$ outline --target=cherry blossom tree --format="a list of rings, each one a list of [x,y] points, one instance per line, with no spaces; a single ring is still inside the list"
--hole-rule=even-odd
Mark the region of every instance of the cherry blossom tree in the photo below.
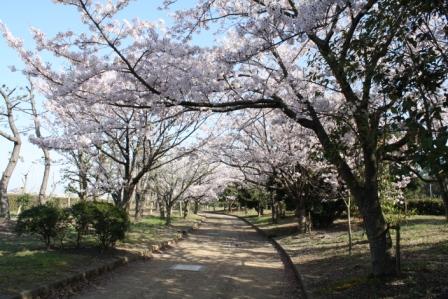
[[[390,1],[310,1],[306,2],[286,1],[211,1],[203,0],[193,9],[178,13],[178,33],[192,32],[218,21],[224,28],[232,22],[225,44],[216,50],[216,59],[231,67],[221,78],[225,85],[207,103],[196,100],[179,103],[185,105],[207,107],[216,111],[221,111],[249,108],[277,108],[294,121],[313,131],[321,144],[326,157],[336,168],[353,195],[363,217],[371,250],[373,274],[382,275],[393,271],[390,255],[390,239],[378,196],[378,165],[390,153],[395,153],[414,138],[416,130],[398,130],[404,127],[403,114],[413,120],[416,116],[415,111],[407,110],[410,82],[404,79],[401,73],[407,42],[413,34],[411,26],[421,18],[430,19],[441,12],[442,2],[423,3],[417,0],[405,5]],[[440,90],[444,81],[439,81],[433,87]],[[329,125],[324,120],[329,118],[333,120]],[[359,154],[347,156],[349,152]]]
[[[88,107],[83,106],[83,102],[77,101],[69,110],[67,106],[62,109],[56,105],[49,105],[52,112],[56,115],[58,120],[57,125],[66,130],[62,135],[49,138],[37,139],[33,142],[49,147],[70,150],[83,149],[83,157],[75,157],[78,166],[86,164],[81,162],[87,155],[90,166],[88,185],[111,195],[116,205],[128,208],[133,194],[140,181],[146,174],[163,165],[188,154],[192,149],[187,147],[182,150],[177,149],[177,154],[168,159],[161,159],[168,155],[172,149],[179,147],[184,141],[192,136],[204,119],[197,117],[197,113],[167,113],[160,111],[156,113],[148,110],[118,107],[99,104]],[[87,182],[80,177],[83,184],[82,189],[85,189]]]
[[[162,209],[164,212],[165,221],[168,226],[171,222],[171,212],[175,204],[194,195],[198,188],[197,187],[200,183],[210,172],[209,166],[193,155],[181,159],[177,159],[173,162],[168,164],[158,169],[157,173],[153,177],[153,182],[151,186],[152,191],[156,194],[160,202],[163,206]]]
[[[45,147],[40,147],[43,153],[44,161],[44,171],[41,184],[39,191],[38,198],[39,203],[42,204],[45,200],[48,181],[50,173],[51,162],[49,149]],[[33,92],[33,88],[31,84],[31,86],[27,88],[30,95],[29,100],[31,108],[31,113],[33,118],[34,128],[36,138],[42,138],[41,127],[41,122],[42,114],[38,112]]]
[[[3,100],[4,105],[0,111],[1,122],[5,116],[7,122],[7,126],[11,133],[0,129],[0,136],[8,140],[13,144],[13,148],[9,158],[9,160],[0,180],[0,217],[5,217],[9,219],[10,215],[8,197],[8,186],[10,179],[19,159],[22,142],[19,129],[17,127],[15,121],[15,112],[23,96],[14,97],[15,89],[11,90],[7,89],[4,85],[0,89],[0,94]]]
[[[278,109],[287,118],[314,132],[326,158],[337,170],[352,194],[364,220],[371,251],[373,274],[378,275],[388,274],[393,268],[390,251],[390,240],[378,197],[378,165],[391,153],[395,153],[415,138],[415,130],[406,130],[402,115],[415,120],[417,112],[407,109],[411,83],[401,75],[408,40],[414,33],[411,26],[420,19],[432,19],[443,13],[443,1],[411,1],[404,5],[398,2],[382,0],[314,0],[305,2],[258,0],[199,0],[195,8],[177,13],[178,25],[166,36],[162,36],[156,24],[139,20],[129,21],[113,20],[114,14],[127,5],[129,1],[109,1],[103,4],[85,0],[67,0],[56,2],[76,7],[80,12],[83,22],[89,25],[90,33],[62,32],[52,39],[47,39],[43,33],[35,30],[38,51],[47,51],[66,61],[70,66],[61,71],[46,63],[35,53],[24,50],[22,43],[11,35],[6,28],[2,30],[10,45],[16,48],[28,67],[28,72],[44,81],[46,96],[65,106],[74,97],[84,100],[87,105],[101,101],[112,105],[153,108],[181,105],[192,110],[208,110],[218,112],[265,108]],[[189,37],[200,29],[209,27],[215,22],[226,36],[219,45],[211,49],[203,49],[173,40],[172,36]],[[433,88],[440,89],[444,84],[438,81]]]
[[[279,111],[257,111],[253,110],[233,115],[229,119],[229,123],[225,126],[230,134],[225,138],[219,138],[217,143],[213,144],[215,159],[240,170],[244,176],[247,182],[260,186],[270,193],[270,203],[272,211],[272,221],[276,223],[278,214],[278,202],[274,193],[286,191],[289,197],[294,199],[299,219],[299,231],[304,231],[310,221],[308,214],[312,208],[311,199],[319,197],[323,200],[327,197],[324,193],[328,190],[322,186],[322,178],[336,189],[338,184],[337,177],[334,170],[323,160],[319,143],[309,130],[303,129],[292,120],[284,119]]]
[[[85,201],[89,197],[94,197],[93,194],[89,194],[88,192],[97,189],[93,187],[89,187],[90,181],[91,176],[90,171],[92,168],[92,164],[89,157],[87,152],[83,148],[77,149],[67,150],[63,152],[64,158],[67,162],[67,166],[63,169],[63,179],[67,184],[66,191],[76,194],[80,201]]]

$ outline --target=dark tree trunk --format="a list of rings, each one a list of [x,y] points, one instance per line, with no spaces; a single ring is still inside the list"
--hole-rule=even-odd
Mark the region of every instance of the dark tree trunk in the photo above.
[[[353,194],[360,210],[368,238],[369,241],[372,267],[373,274],[376,276],[380,276],[389,275],[394,273],[394,265],[391,252],[392,244],[387,224],[384,218],[381,208],[377,190],[372,190],[372,188],[365,187]]]
[[[189,208],[189,201],[187,201],[183,203],[183,218],[186,218],[188,216]]]
[[[194,214],[198,214],[199,210],[199,203],[200,202],[196,201],[194,203]]]
[[[444,203],[445,212],[445,216],[447,223],[448,221],[448,187],[445,182],[444,178],[440,176],[437,176],[437,180],[441,194],[442,199]]]
[[[271,196],[271,217],[272,223],[277,224],[278,222],[278,203],[275,199],[272,193]]]
[[[143,214],[143,204],[144,202],[142,194],[140,192],[136,192],[135,195],[135,206],[134,219],[137,221]]]
[[[170,225],[172,220],[171,219],[171,215],[172,207],[169,205],[167,205],[166,208],[165,223],[165,225]]]

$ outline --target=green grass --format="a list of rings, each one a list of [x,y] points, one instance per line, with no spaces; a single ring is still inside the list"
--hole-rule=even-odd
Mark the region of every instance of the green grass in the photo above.
[[[448,287],[447,283],[448,271],[446,264],[448,257],[448,226],[443,216],[413,216],[402,224],[401,233],[402,276],[381,280],[370,277],[370,257],[367,238],[363,230],[359,219],[354,219],[352,256],[348,256],[348,235],[346,231],[346,221],[342,219],[337,221],[333,227],[325,230],[314,230],[311,235],[298,235],[292,228],[296,227],[296,221],[294,217],[287,217],[275,225],[269,222],[269,215],[262,217],[247,217],[248,220],[254,223],[271,235],[277,236],[277,240],[288,252],[297,266],[307,289],[311,294],[311,298],[445,298],[448,294]],[[395,244],[395,231],[391,231],[391,236]]]
[[[41,241],[35,236],[18,236],[11,232],[11,228],[0,224],[0,298],[7,297],[21,291],[34,288],[100,265],[112,260],[121,255],[137,253],[142,254],[151,249],[151,245],[171,239],[180,234],[180,231],[192,225],[201,218],[196,215],[192,215],[185,219],[174,216],[172,226],[165,226],[163,221],[160,217],[148,216],[135,223],[132,223],[125,240],[117,244],[118,250],[113,250],[103,253],[95,246],[96,242],[93,236],[87,236],[83,241],[83,248],[79,249],[74,248],[76,234],[72,230],[68,235],[68,240],[64,242],[64,248],[46,251]]]

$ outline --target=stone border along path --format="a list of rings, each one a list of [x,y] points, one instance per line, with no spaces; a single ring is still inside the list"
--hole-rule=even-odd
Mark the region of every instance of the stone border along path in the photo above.
[[[252,223],[243,217],[236,215],[231,215],[240,219],[255,229],[259,233],[271,242],[276,249],[279,253],[281,257],[286,269],[287,269],[291,272],[300,288],[300,298],[306,299],[311,298],[309,293],[306,289],[301,276],[296,266],[287,252],[274,238],[270,236],[256,225]]]
[[[303,298],[298,288],[297,281],[291,278],[290,272],[286,271],[278,252],[270,242],[253,228],[242,220],[232,216],[213,214],[206,214],[206,220],[199,229],[191,233],[189,237],[172,248],[160,254],[154,254],[152,259],[148,261],[138,261],[109,273],[91,281],[89,286],[80,291],[74,298],[97,299],[108,298],[184,298],[188,299],[221,298],[259,299],[268,298],[276,299]]]
[[[191,232],[199,227],[205,220],[200,220],[182,232],[179,236],[172,240],[162,242],[156,245],[152,245],[151,248],[144,252],[140,252],[137,254],[130,252],[129,255],[118,257],[114,260],[92,269],[79,273],[67,278],[30,290],[26,290],[15,296],[11,297],[11,299],[21,299],[44,298],[58,298],[62,296],[61,292],[65,289],[79,288],[81,284],[88,282],[90,280],[114,270],[120,267],[139,260],[147,260],[152,258],[153,254],[169,248],[178,242],[186,238]]]

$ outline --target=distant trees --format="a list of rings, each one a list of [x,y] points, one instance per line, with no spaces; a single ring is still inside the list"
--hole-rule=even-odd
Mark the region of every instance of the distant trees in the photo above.
[[[156,195],[161,206],[163,216],[167,225],[171,223],[171,214],[173,206],[178,203],[193,196],[192,187],[200,185],[200,181],[205,181],[207,176],[210,175],[211,171],[210,166],[206,164],[204,160],[199,159],[194,156],[188,156],[174,161],[158,169],[156,174],[154,174],[151,189]],[[196,199],[205,195],[195,194]]]

